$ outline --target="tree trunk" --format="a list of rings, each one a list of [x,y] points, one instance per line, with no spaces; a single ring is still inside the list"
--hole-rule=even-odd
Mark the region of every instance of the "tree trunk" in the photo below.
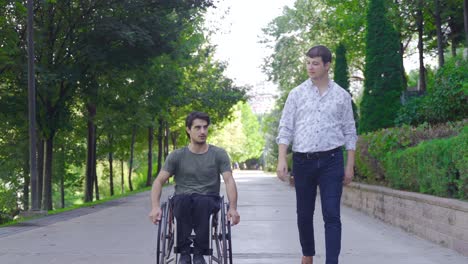
[[[65,192],[64,179],[66,171],[65,168],[66,159],[65,156],[65,150],[63,146],[63,144],[58,150],[57,155],[57,159],[56,157],[55,161],[58,166],[57,167],[57,174],[59,175],[60,179],[60,190],[61,204],[61,208],[65,208]]]
[[[60,179],[60,183],[61,199],[61,208],[65,208],[65,194],[64,177],[66,175],[62,174],[61,173]]]
[[[92,165],[93,171],[93,177],[95,186],[95,190],[96,200],[100,200],[99,189],[98,180],[96,170],[96,165],[97,161],[96,157],[97,139],[97,135],[96,130],[97,132],[97,127],[98,126],[94,125],[94,135],[93,154],[94,157],[93,162],[93,167]]]
[[[424,25],[423,8],[424,0],[419,0],[418,4],[417,19],[418,40],[419,62],[419,77],[418,90],[424,92],[426,91],[426,72],[424,64],[424,45],[423,41]]]
[[[401,61],[400,65],[401,69],[401,77],[402,83],[403,85],[402,90],[407,90],[407,84],[408,82],[403,61],[404,47],[403,43],[400,41],[400,55]],[[399,39],[401,40],[401,33],[399,33]]]
[[[129,190],[132,191],[133,191],[132,180],[131,180],[133,165],[134,148],[136,133],[136,126],[133,126],[132,133],[131,145],[130,154],[129,171],[128,180],[129,186]]]
[[[164,132],[163,125],[163,121],[162,119],[158,119],[158,155],[157,174],[159,174],[159,173],[162,168],[162,164],[163,148],[163,130]]]
[[[439,67],[442,67],[444,64],[444,52],[443,41],[442,24],[441,19],[440,4],[439,0],[435,0],[435,13],[434,15],[436,27],[437,36],[437,40]]]
[[[123,159],[120,159],[121,165],[121,193],[123,194],[125,192],[124,185],[124,163]]]
[[[171,139],[173,147],[173,151],[176,150],[177,146],[177,139],[179,135],[179,133],[174,131],[172,132],[171,133]]]
[[[96,170],[93,170],[93,175],[94,187],[96,200],[100,200],[99,192],[98,181],[97,177]]]
[[[151,125],[148,129],[148,168],[147,177],[146,186],[151,186],[152,179],[153,161],[153,151],[154,131],[154,127],[152,126]]]
[[[108,155],[109,167],[109,173],[110,195],[113,196],[114,194],[113,174],[113,150],[112,152],[113,144],[113,135],[111,134],[108,135],[109,140],[110,150]]]
[[[465,58],[468,58],[468,0],[464,0],[464,19],[465,37]]]
[[[46,139],[45,143],[46,143],[44,148],[45,150],[44,164],[43,185],[43,198],[42,205],[44,210],[51,210],[53,209],[52,202],[52,172],[53,150],[53,136],[52,136],[48,139]]]
[[[95,133],[94,126],[94,119],[96,112],[96,106],[92,104],[87,104],[88,116],[88,120],[87,125],[88,129],[87,144],[87,153],[86,172],[85,183],[86,181],[85,192],[85,202],[93,202],[93,187],[94,181],[93,172],[95,169],[93,168],[95,159],[94,154]]]
[[[38,142],[37,151],[38,149],[37,162],[37,190],[38,208],[42,208],[43,179],[44,167],[44,147],[45,143],[43,139],[39,139]]]
[[[167,122],[164,122],[165,127],[164,144],[164,159],[165,161],[169,153],[169,137],[170,131],[169,126]]]
[[[23,166],[23,176],[24,180],[23,189],[23,197],[22,201],[23,205],[23,210],[25,210],[25,211],[29,209],[29,193],[30,177],[30,173],[29,154],[29,149],[25,148],[26,151]]]

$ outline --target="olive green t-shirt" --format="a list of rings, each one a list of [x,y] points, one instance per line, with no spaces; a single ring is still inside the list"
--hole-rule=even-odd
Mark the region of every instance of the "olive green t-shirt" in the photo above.
[[[220,190],[220,174],[229,171],[231,171],[230,160],[228,155],[224,149],[211,145],[209,145],[208,151],[202,154],[193,153],[186,147],[174,151],[169,154],[165,162],[163,169],[175,177],[175,194],[190,194],[194,193],[203,194],[219,194]]]

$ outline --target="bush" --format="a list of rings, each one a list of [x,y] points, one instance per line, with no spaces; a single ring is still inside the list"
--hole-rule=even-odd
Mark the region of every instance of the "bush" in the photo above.
[[[411,125],[417,125],[426,122],[433,124],[442,123],[449,121],[456,121],[468,118],[468,81],[468,61],[460,57],[453,57],[444,64],[444,66],[437,71],[434,81],[428,79],[428,85],[427,94],[421,98],[415,98],[411,100],[400,109],[395,120],[396,125],[408,124]]]
[[[439,123],[448,121],[459,120],[467,117],[468,113],[468,96],[467,98],[468,83],[465,81],[468,80],[468,60],[466,60],[461,57],[454,57],[446,62],[442,68],[437,72],[435,80],[435,85],[425,105],[424,114],[427,118],[427,121],[431,123]]]
[[[464,120],[457,122],[449,122],[445,124],[431,125],[425,123],[417,127],[405,126],[394,128],[384,129],[371,133],[360,135],[357,143],[356,162],[356,179],[363,182],[387,185],[389,180],[386,174],[385,160],[388,153],[394,153],[416,146],[422,142],[429,141],[435,139],[452,137],[459,134],[467,124],[468,120]],[[399,168],[403,170],[407,169],[412,170],[415,168],[412,167],[408,168]],[[405,188],[410,188],[411,184],[408,184]]]
[[[455,198],[468,199],[468,178],[467,173],[468,153],[468,128],[467,126],[459,136],[446,139],[440,139],[424,142],[414,147],[394,152],[387,153],[385,160],[385,165],[386,177],[391,187],[413,191],[445,197]]]
[[[400,126],[407,124],[405,125],[412,125],[414,126],[423,123],[424,119],[421,109],[424,101],[426,97],[413,97],[408,100],[408,101],[404,106],[399,109],[395,122],[395,125]]]
[[[11,221],[16,214],[18,213],[16,195],[15,191],[10,188],[6,188],[0,181],[0,225],[7,222]]]
[[[454,173],[455,175],[458,192],[458,197],[462,197],[464,199],[468,199],[468,129],[466,126],[460,136],[456,138],[454,144],[452,145],[453,151],[453,157],[452,155]]]

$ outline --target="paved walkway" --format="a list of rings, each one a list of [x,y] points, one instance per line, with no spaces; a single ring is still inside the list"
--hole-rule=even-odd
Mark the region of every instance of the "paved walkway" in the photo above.
[[[151,225],[147,217],[150,205],[148,192],[129,197],[90,208],[85,208],[35,220],[19,226],[0,228],[0,264],[24,264],[28,263],[49,264],[57,263],[64,264],[132,264],[155,263],[156,226]],[[296,226],[294,189],[270,175],[252,171],[235,173],[239,191],[239,209],[241,216],[241,223],[233,228],[233,239],[234,264],[289,264],[300,263],[300,251]],[[399,229],[384,224],[379,221],[343,206],[342,214],[343,232],[341,263],[348,264],[464,264],[468,263],[468,258],[453,251],[410,235]],[[317,254],[314,264],[324,264],[323,227],[319,206],[316,215],[316,228]],[[171,187],[164,189],[164,198],[173,191]]]

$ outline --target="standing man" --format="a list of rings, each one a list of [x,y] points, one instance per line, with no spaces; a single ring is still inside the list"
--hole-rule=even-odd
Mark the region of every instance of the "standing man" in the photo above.
[[[220,174],[225,182],[227,196],[229,201],[229,210],[227,214],[228,219],[234,225],[239,223],[240,217],[237,211],[237,188],[232,174],[229,157],[225,150],[206,143],[210,118],[206,113],[198,112],[191,112],[186,119],[186,132],[190,140],[189,146],[174,151],[168,156],[163,167],[154,182],[151,193],[152,209],[149,215],[152,222],[156,224],[161,220],[160,198],[163,184],[167,181],[170,176],[175,175],[175,194],[173,198],[173,211],[177,221],[177,246],[181,255],[179,264],[191,264],[190,248],[191,244],[189,238],[193,228],[195,232],[193,264],[206,264],[203,254],[209,247],[209,219],[211,214],[217,212],[220,208]]]
[[[287,162],[287,148],[292,142],[293,160],[293,167],[296,193],[297,213],[297,221],[303,256],[301,264],[312,264],[315,251],[313,220],[317,187],[319,186],[323,218],[325,225],[326,264],[337,264],[341,247],[341,234],[340,203],[343,185],[351,182],[354,174],[354,159],[357,136],[353,114],[350,94],[329,78],[328,74],[332,57],[330,50],[324,46],[314,46],[307,53],[307,71],[310,78],[292,90],[289,94],[284,107],[279,125],[279,134],[277,138],[279,149],[277,172],[277,176],[284,181],[288,173]],[[347,154],[346,168],[344,166],[342,146],[346,146]]]

